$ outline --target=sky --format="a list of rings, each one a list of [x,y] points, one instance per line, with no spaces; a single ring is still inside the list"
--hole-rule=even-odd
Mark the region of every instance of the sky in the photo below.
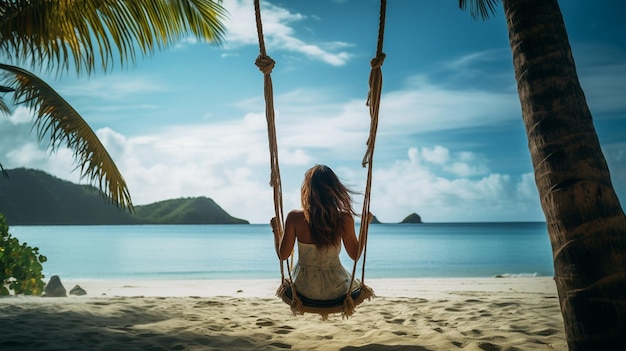
[[[384,47],[383,86],[371,194],[371,211],[382,223],[395,223],[415,212],[426,222],[544,221],[534,178],[518,98],[505,20],[501,5],[489,21],[474,20],[467,11],[459,10],[457,1],[388,0]],[[256,223],[267,223],[274,216],[262,74],[254,64],[259,53],[252,0],[223,0],[228,13],[226,40],[220,47],[188,38],[126,68],[117,65],[112,71],[77,77],[72,71],[60,76],[40,73],[87,121],[110,153],[127,182],[135,206],[174,198],[206,196],[212,198],[230,215]],[[366,104],[371,59],[375,56],[379,13],[378,0],[261,1],[267,54],[277,62],[272,73],[278,147],[285,211],[300,208],[300,188],[305,171],[315,164],[328,164],[346,185],[356,192],[354,206],[360,214],[367,170],[361,166],[368,136],[369,116]],[[613,185],[623,205],[626,196],[626,22],[619,16],[626,8],[622,0],[564,0],[560,2],[578,73],[612,177]],[[70,150],[62,148],[51,154],[32,130],[32,112],[17,105],[10,116],[0,117],[0,162],[7,169],[23,167],[43,170],[61,179],[84,184]]]

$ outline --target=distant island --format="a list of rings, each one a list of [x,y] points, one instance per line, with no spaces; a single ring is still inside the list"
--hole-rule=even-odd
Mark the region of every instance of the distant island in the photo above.
[[[419,224],[423,223],[421,218],[418,214],[414,213],[413,213],[401,220],[400,224]],[[371,224],[382,224],[374,214],[372,219]]]
[[[250,224],[247,220],[236,218],[230,215],[211,199],[207,197],[197,197],[173,199],[135,207],[135,214],[120,210],[102,197],[97,188],[90,185],[79,185],[58,178],[39,170],[20,168],[7,171],[9,178],[0,175],[0,211],[11,225],[110,225],[133,224]]]
[[[410,223],[423,223],[421,218],[418,214],[414,213],[412,213],[401,221],[401,223],[405,224]]]

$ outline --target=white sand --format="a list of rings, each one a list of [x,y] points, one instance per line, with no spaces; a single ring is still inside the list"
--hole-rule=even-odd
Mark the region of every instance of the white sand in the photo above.
[[[22,296],[0,298],[0,350],[282,350],[382,350],[423,351],[446,350],[508,351],[521,350],[567,350],[555,286],[551,278],[525,278],[413,279],[374,279],[366,281],[374,290],[377,297],[362,304],[351,318],[346,320],[336,315],[323,322],[318,315],[293,316],[288,306],[273,295],[279,280],[117,281],[61,280],[68,291],[78,283],[89,295],[63,298],[26,297]]]

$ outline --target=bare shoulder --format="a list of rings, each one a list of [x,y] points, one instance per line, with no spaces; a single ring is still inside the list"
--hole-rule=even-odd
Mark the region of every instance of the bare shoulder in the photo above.
[[[304,210],[291,210],[286,219],[286,227],[290,233],[291,233],[301,242],[308,243],[312,243],[310,235],[309,227],[304,214]]]
[[[304,211],[300,209],[301,210],[291,210],[288,214],[286,220],[289,221],[303,221],[305,217],[304,216]]]
[[[297,230],[295,231],[301,232],[303,227],[308,226],[305,218],[304,211],[302,210],[293,210],[288,213],[288,214],[285,220],[285,226],[293,228],[297,228]]]
[[[350,225],[353,226],[355,222],[354,220],[354,216],[350,213],[346,212],[342,215],[344,216],[344,220],[346,224],[346,225]]]

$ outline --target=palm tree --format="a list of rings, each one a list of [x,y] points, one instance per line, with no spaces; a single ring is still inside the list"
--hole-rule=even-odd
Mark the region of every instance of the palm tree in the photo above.
[[[218,0],[0,0],[0,57],[7,62],[0,62],[0,93],[13,93],[13,102],[31,108],[35,115],[34,125],[40,141],[45,138],[50,138],[49,148],[54,151],[63,143],[72,150],[82,176],[90,180],[104,195],[120,208],[133,209],[131,198],[125,181],[114,162],[93,131],[79,113],[50,86],[34,74],[25,69],[24,65],[52,72],[61,73],[74,68],[77,74],[94,72],[98,67],[107,72],[118,57],[122,66],[135,62],[138,54],[144,56],[171,45],[184,36],[191,34],[201,40],[217,44],[222,42],[225,29],[222,23],[226,13]],[[7,104],[0,96],[0,111],[5,114],[11,113]]]
[[[610,350],[626,342],[626,218],[612,185],[610,175],[583,91],[580,85],[563,18],[557,0],[502,0],[507,23],[519,96],[537,185],[553,251],[555,278],[569,350]],[[469,0],[472,15],[485,18],[492,14],[498,0]],[[465,8],[468,2],[459,0],[460,8]]]

